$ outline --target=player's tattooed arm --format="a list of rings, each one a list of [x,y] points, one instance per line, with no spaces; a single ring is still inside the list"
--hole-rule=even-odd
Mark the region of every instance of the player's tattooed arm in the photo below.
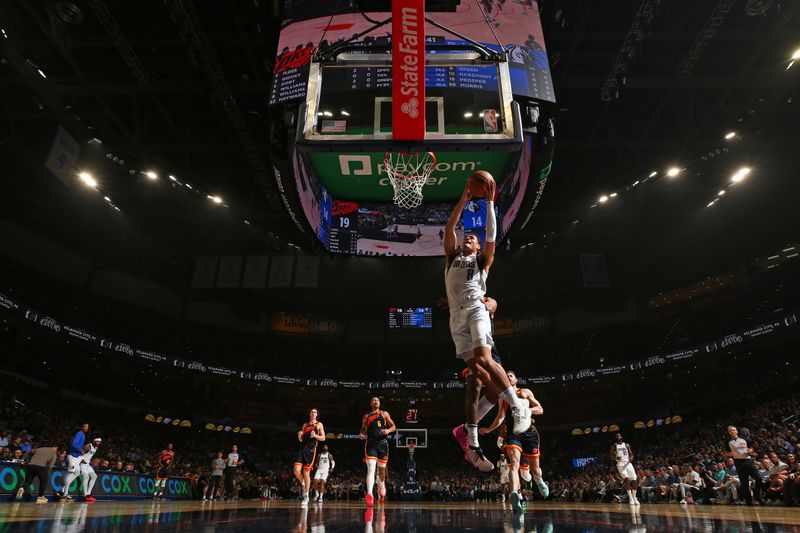
[[[396,426],[388,412],[383,411],[383,416],[386,422],[386,427],[380,433],[385,436],[396,431]]]

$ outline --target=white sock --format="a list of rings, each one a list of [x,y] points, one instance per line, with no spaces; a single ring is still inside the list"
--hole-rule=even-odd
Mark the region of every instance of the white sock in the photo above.
[[[372,495],[375,481],[376,470],[376,466],[373,460],[368,460],[367,470],[366,485],[366,494]]]
[[[489,401],[486,396],[480,397],[480,400],[477,409],[477,419],[479,423],[492,409],[495,405]]]
[[[478,428],[477,424],[465,424],[465,428],[467,429],[469,446],[475,447],[479,447]]]
[[[523,404],[521,399],[517,396],[515,391],[513,387],[509,387],[509,388],[503,391],[501,395],[506,402],[511,406],[515,405],[521,408]]]
[[[632,502],[634,501],[635,497],[635,496],[632,490],[631,489],[627,489],[627,493],[629,497],[629,501]]]

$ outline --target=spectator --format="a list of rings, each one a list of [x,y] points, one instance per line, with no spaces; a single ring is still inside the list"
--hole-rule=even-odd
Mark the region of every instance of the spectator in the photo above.
[[[9,445],[8,431],[7,430],[3,430],[1,431],[0,432],[0,448],[8,447]]]

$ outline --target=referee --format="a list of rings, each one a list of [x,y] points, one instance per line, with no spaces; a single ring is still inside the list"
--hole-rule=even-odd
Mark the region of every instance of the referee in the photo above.
[[[734,462],[741,486],[741,492],[747,505],[753,505],[753,501],[750,489],[749,479],[754,477],[755,485],[755,495],[758,502],[763,505],[764,503],[761,496],[762,488],[762,481],[757,471],[754,463],[751,457],[752,450],[747,441],[739,436],[738,429],[734,426],[728,426],[727,430],[730,437],[728,444],[729,452],[725,454],[732,457]]]

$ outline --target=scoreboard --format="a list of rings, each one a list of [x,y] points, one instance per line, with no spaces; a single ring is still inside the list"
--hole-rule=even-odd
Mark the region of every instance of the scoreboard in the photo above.
[[[432,328],[432,308],[428,307],[411,307],[407,308],[391,307],[388,310],[388,325],[390,329],[428,329]]]

